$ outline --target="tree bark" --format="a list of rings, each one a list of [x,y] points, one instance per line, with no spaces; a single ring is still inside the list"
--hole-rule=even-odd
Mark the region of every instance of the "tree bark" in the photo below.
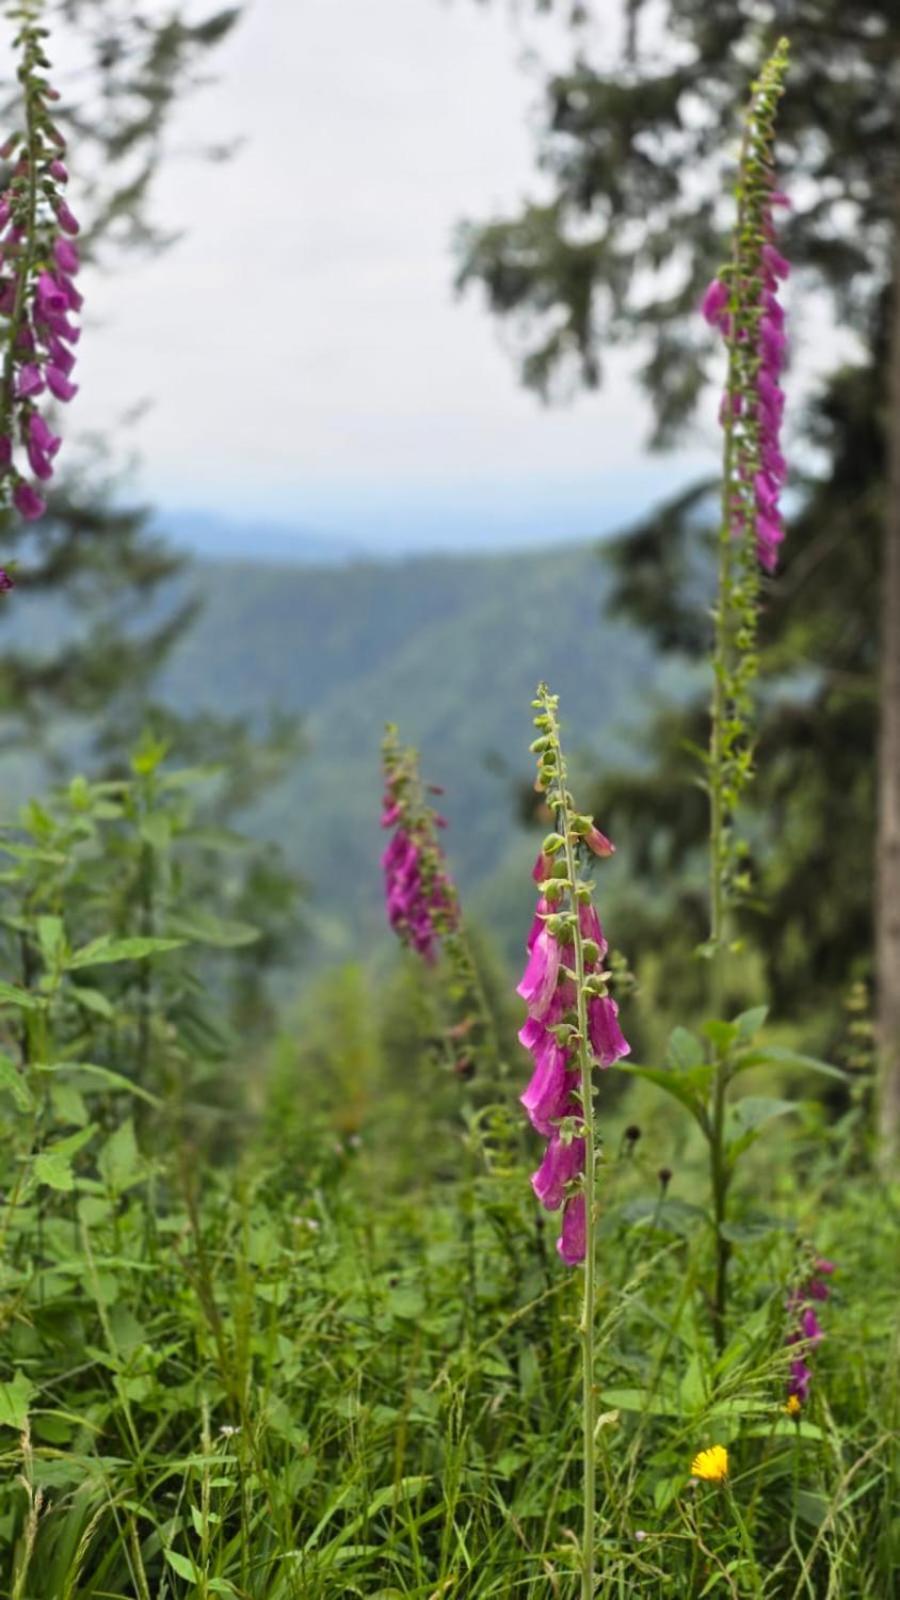
[[[900,220],[898,216],[895,241],[887,384],[886,444],[887,487],[881,590],[880,668],[880,720],[878,762],[878,821],[875,866],[876,930],[877,1040],[879,1059],[878,1117],[882,1156],[886,1163],[895,1162],[900,1152]]]

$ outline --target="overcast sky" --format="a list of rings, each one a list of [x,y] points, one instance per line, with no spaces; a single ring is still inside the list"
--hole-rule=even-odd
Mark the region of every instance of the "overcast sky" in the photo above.
[[[144,397],[154,404],[125,441],[141,453],[141,489],[159,503],[273,517],[371,546],[455,544],[593,534],[644,508],[664,488],[711,465],[715,429],[674,460],[646,457],[647,407],[631,376],[634,357],[614,356],[603,392],[550,411],[520,389],[502,334],[474,292],[460,302],[452,290],[454,224],[513,208],[535,185],[530,124],[539,81],[522,63],[524,42],[559,59],[565,31],[553,18],[517,26],[503,0],[483,9],[471,0],[251,0],[245,18],[216,58],[217,84],[200,92],[180,117],[173,143],[184,153],[200,138],[245,140],[232,162],[216,165],[170,159],[159,181],[157,213],[185,237],[162,257],[89,282],[91,324],[85,335],[73,424],[104,428]]]

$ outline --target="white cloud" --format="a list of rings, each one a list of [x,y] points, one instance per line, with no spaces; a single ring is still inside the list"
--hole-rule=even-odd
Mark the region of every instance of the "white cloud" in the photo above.
[[[538,82],[519,67],[521,44],[503,4],[484,9],[464,0],[256,0],[217,60],[219,80],[182,111],[174,142],[177,149],[244,136],[238,157],[223,165],[198,164],[186,154],[166,165],[158,188],[159,220],[186,236],[160,259],[128,266],[119,276],[87,279],[94,324],[83,339],[82,390],[72,421],[101,428],[146,395],[156,402],[136,431],[148,493],[213,505],[236,499],[290,507],[339,483],[352,491],[373,483],[403,496],[417,486],[502,485],[512,494],[571,475],[611,482],[641,466],[648,413],[623,357],[613,357],[605,390],[554,413],[521,391],[497,330],[474,297],[459,303],[452,291],[451,232],[461,216],[481,217],[515,205],[534,184],[528,117]],[[562,24],[545,18],[532,33],[544,55],[564,48]]]

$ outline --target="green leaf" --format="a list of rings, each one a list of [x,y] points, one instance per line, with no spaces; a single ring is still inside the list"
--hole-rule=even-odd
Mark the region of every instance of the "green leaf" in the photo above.
[[[12,1379],[8,1381],[0,1381],[0,1424],[21,1431],[26,1426],[29,1404],[35,1392],[35,1387],[21,1370],[17,1369]]]
[[[0,1004],[8,1004],[16,1006],[24,1010],[31,1010],[36,1009],[39,1003],[38,999],[29,992],[6,982],[0,981]]]
[[[732,1047],[738,1035],[738,1024],[715,1020],[709,1020],[702,1025],[702,1031],[705,1037],[709,1039],[720,1053],[724,1054]]]
[[[6,1090],[12,1097],[17,1108],[24,1112],[30,1111],[34,1105],[34,1100],[22,1074],[9,1057],[0,1054],[0,1090]]]
[[[674,1098],[687,1109],[706,1133],[707,1126],[705,1107],[702,1100],[693,1087],[683,1076],[670,1069],[657,1069],[620,1061],[615,1068],[617,1072],[624,1072],[652,1083]]]
[[[104,935],[73,953],[68,963],[70,970],[125,961],[136,961],[183,946],[185,942],[182,938],[139,937],[118,939]]]
[[[108,998],[100,991],[90,987],[73,984],[69,990],[70,997],[85,1010],[102,1017],[106,1020],[114,1020],[114,1009]]]
[[[59,1122],[80,1127],[85,1126],[89,1119],[88,1112],[81,1094],[71,1083],[64,1081],[51,1084],[50,1097],[54,1112]]]
[[[606,1407],[625,1411],[640,1412],[655,1416],[679,1416],[681,1408],[680,1398],[674,1395],[670,1398],[651,1393],[643,1389],[630,1389],[624,1388],[604,1390],[601,1397],[602,1404]]]
[[[142,818],[139,829],[142,840],[153,849],[161,853],[165,852],[170,847],[172,834],[170,819],[163,814],[157,813]]]
[[[729,1108],[729,1117],[741,1132],[745,1132],[757,1129],[769,1121],[799,1109],[798,1102],[778,1098],[762,1096],[748,1096],[731,1104]]]
[[[255,942],[260,937],[259,930],[251,925],[240,921],[223,919],[197,909],[188,913],[173,914],[167,920],[167,927],[173,934],[181,936],[181,940],[223,948],[236,948]]]
[[[97,1160],[98,1171],[107,1188],[117,1195],[143,1179],[146,1173],[146,1165],[137,1147],[132,1120],[128,1119],[118,1127],[102,1147]]]
[[[195,1584],[201,1577],[199,1570],[191,1559],[166,1548],[165,1553],[166,1559],[178,1576]]]
[[[764,1025],[768,1016],[769,1008],[763,1005],[748,1010],[740,1014],[735,1020],[739,1042],[745,1042],[753,1038]]]
[[[674,1068],[683,1071],[688,1071],[705,1064],[705,1055],[702,1041],[684,1027],[676,1027],[670,1036],[668,1048],[668,1060]]]
[[[110,1088],[128,1093],[141,1099],[157,1109],[161,1102],[157,1096],[113,1070],[91,1062],[74,1061],[48,1064],[39,1064],[35,1069],[43,1073],[54,1074],[61,1073],[85,1075],[99,1080]]]
[[[69,1158],[49,1148],[37,1155],[33,1164],[33,1174],[37,1182],[59,1191],[68,1192],[74,1188],[74,1176]]]
[[[839,1068],[815,1058],[784,1047],[772,1046],[765,1046],[746,1052],[741,1052],[734,1066],[732,1074],[760,1066],[773,1066],[800,1071],[810,1071],[843,1082],[848,1082],[848,1075]]]
[[[65,931],[62,919],[57,916],[42,915],[37,918],[37,934],[42,956],[47,967],[55,969],[62,963],[66,947]]]

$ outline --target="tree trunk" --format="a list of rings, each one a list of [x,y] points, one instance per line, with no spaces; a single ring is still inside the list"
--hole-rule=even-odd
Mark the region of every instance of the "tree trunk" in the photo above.
[[[900,223],[895,236],[893,298],[890,314],[890,343],[888,359],[886,436],[887,456],[887,492],[881,584],[880,677],[880,726],[878,760],[878,824],[875,869],[876,924],[877,1040],[880,1061],[879,1120],[883,1159],[890,1164],[900,1152]]]

